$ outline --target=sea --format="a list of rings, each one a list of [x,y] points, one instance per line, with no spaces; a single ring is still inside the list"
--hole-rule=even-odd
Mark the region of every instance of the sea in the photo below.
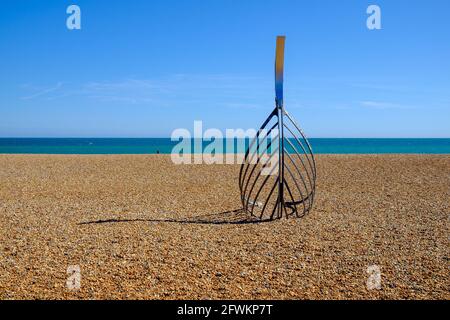
[[[169,138],[0,138],[0,154],[158,154],[170,154],[173,148],[180,141],[173,141]],[[431,139],[423,138],[309,138],[314,153],[319,154],[450,154],[450,138],[435,138]],[[203,148],[212,142],[202,141]],[[226,153],[234,152],[224,148]],[[223,140],[224,147],[228,141]],[[192,146],[194,142],[192,138],[191,142]],[[235,153],[237,148],[233,148]],[[237,140],[234,145],[237,146]]]

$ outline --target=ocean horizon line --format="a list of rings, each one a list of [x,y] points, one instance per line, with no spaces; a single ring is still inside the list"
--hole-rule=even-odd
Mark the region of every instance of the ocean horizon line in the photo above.
[[[1,137],[0,135],[0,139],[173,139],[170,137],[113,137],[109,136],[95,137],[79,137],[75,136],[59,137],[44,136],[38,137],[16,136],[7,136]],[[450,139],[450,137],[318,137],[308,136],[308,139]],[[221,139],[227,139],[226,137],[224,138],[218,138]],[[192,137],[188,139],[193,139]]]
[[[0,138],[0,154],[170,154],[180,142],[169,138]],[[309,138],[314,153],[321,154],[450,154],[450,138]],[[248,146],[250,138],[236,138],[232,139],[220,138],[218,143],[219,148],[214,151],[219,154],[235,154],[242,153],[242,145]],[[213,141],[201,139],[201,148],[194,148],[194,142],[199,139],[189,138],[188,147],[182,150],[187,154],[199,154]]]

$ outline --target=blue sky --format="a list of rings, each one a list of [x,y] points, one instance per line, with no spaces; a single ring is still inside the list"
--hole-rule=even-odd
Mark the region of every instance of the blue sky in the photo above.
[[[285,106],[298,121],[309,137],[450,137],[450,0],[414,1],[399,0],[295,1],[193,1],[80,1],[2,0],[0,14],[0,137],[168,137],[175,128],[192,129],[194,120],[203,120],[205,128],[257,128],[273,108],[274,94],[273,66],[276,34],[286,34],[285,76]],[[366,26],[366,9],[371,3],[381,7],[382,30],[368,30]],[[66,26],[66,7],[76,3],[81,9],[81,30],[68,30]]]

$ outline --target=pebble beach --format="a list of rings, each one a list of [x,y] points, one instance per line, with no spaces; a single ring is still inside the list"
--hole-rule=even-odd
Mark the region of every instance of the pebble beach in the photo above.
[[[450,184],[450,155],[317,155],[317,187],[314,208],[307,216],[299,219],[283,219],[272,222],[256,223],[241,211],[238,183],[239,165],[174,165],[168,155],[0,155],[0,299],[381,299],[450,299],[449,244]],[[74,266],[79,269],[80,286],[74,289],[67,284]],[[369,285],[378,269],[379,286],[374,288]]]

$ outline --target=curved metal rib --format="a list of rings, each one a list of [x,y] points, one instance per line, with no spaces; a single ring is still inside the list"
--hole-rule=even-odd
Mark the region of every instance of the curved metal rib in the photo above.
[[[242,184],[244,180],[251,162],[252,161],[247,161],[249,154],[252,149],[255,142],[258,141],[260,135],[272,118],[277,115],[276,110],[277,112],[276,108],[269,116],[265,121],[258,131],[255,137],[250,141],[249,146],[246,151],[243,164],[246,164],[245,168],[245,172],[243,174],[244,165],[241,166],[239,176],[240,188],[242,194]],[[266,135],[266,138],[270,132],[277,127],[278,123],[278,121],[275,125],[271,127]],[[253,152],[251,160],[253,160],[254,153]],[[255,153],[258,153],[258,149],[257,152]]]

